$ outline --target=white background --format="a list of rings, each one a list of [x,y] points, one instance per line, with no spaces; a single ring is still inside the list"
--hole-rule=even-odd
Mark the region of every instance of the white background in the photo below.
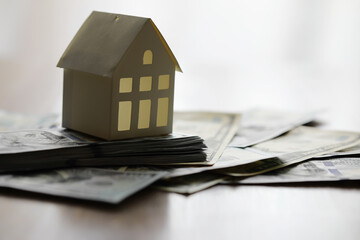
[[[62,69],[56,68],[57,61],[83,22],[93,10],[141,16],[152,18],[164,36],[182,67],[184,73],[176,73],[175,110],[241,111],[254,107],[267,107],[279,109],[304,110],[324,109],[329,111],[322,118],[331,119],[340,124],[342,129],[360,129],[360,1],[276,0],[241,1],[185,0],[179,1],[95,0],[0,0],[0,108],[27,113],[42,114],[50,112],[61,112],[62,96]]]

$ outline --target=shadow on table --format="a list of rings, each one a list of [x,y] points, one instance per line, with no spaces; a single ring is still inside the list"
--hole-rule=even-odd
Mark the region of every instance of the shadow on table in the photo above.
[[[50,202],[58,204],[65,205],[80,206],[86,208],[92,208],[107,211],[112,211],[116,210],[121,211],[121,209],[127,209],[130,207],[136,207],[136,205],[141,204],[146,201],[150,201],[160,197],[163,201],[160,205],[166,205],[166,197],[161,195],[166,195],[166,193],[156,190],[149,188],[136,193],[128,198],[117,204],[112,204],[94,201],[89,200],[75,199],[66,197],[58,196],[54,196],[45,194],[14,189],[4,187],[0,187],[0,196],[5,197],[14,198],[20,200],[31,200],[50,203]]]

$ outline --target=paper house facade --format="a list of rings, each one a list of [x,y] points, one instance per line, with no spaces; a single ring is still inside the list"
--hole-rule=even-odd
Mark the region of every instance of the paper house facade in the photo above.
[[[63,54],[57,66],[64,69],[63,102],[63,127],[78,131],[108,140],[148,136],[164,135],[172,132],[174,85],[175,70],[181,72],[180,66],[165,40],[151,19],[124,15],[99,12],[92,12],[77,33]]]

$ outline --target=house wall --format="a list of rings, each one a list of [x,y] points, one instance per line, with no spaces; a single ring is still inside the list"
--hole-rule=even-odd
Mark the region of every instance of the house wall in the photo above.
[[[107,78],[87,73],[66,69],[64,69],[64,80],[63,103],[63,127],[82,132],[105,139],[108,139],[110,118],[111,96],[111,78]]]
[[[172,132],[173,108],[174,84],[175,66],[156,33],[149,20],[143,28],[126,53],[115,71],[112,86],[112,100],[111,134],[111,138],[114,139],[143,136],[162,135]],[[132,101],[131,118],[130,131],[118,131],[118,123],[119,101]],[[144,100],[151,99],[151,106],[150,123],[149,128],[143,129],[138,129],[139,100]],[[169,97],[168,125],[164,127],[156,127],[156,120],[158,105],[158,98]],[[119,86],[120,78],[127,78],[132,77],[132,93],[119,93]],[[140,78],[145,76],[152,76],[152,84],[151,91],[143,92],[139,92]],[[165,90],[158,90],[158,75],[169,74],[169,89]],[[151,50],[153,54],[153,59],[152,64],[146,65],[143,64],[143,55],[146,50]]]

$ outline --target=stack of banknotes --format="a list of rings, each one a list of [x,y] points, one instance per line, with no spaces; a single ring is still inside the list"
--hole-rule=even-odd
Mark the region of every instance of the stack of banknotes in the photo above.
[[[92,139],[88,136],[68,130],[23,130],[11,132],[0,132],[0,172],[9,172],[48,169],[67,167],[92,166],[136,165],[147,164],[155,165],[164,164],[174,164],[201,163],[206,161],[206,155],[203,150],[207,147],[201,138],[197,136],[175,133],[165,136],[141,138],[117,141],[104,141],[97,139]]]
[[[102,142],[59,128],[59,119],[53,116],[33,117],[0,111],[0,186],[53,195],[111,203],[118,203],[147,186],[166,191],[185,194],[191,194],[218,184],[260,184],[300,182],[352,180],[360,179],[360,133],[329,130],[304,125],[314,121],[317,113],[298,113],[259,109],[254,109],[241,114],[219,113],[189,112],[174,113],[174,133],[165,137],[125,140],[113,142]]]

